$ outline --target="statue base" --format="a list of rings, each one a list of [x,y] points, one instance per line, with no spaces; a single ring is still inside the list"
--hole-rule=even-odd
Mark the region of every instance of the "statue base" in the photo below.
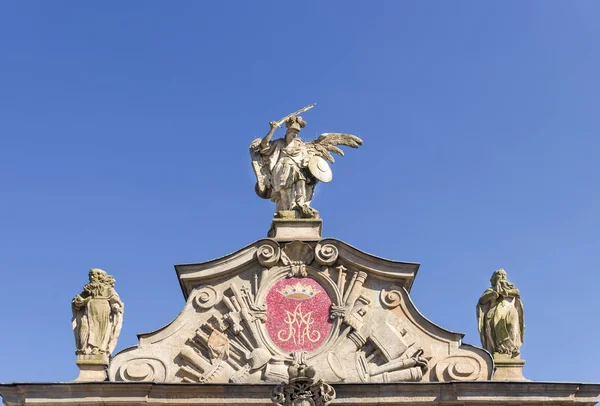
[[[280,241],[304,240],[305,241],[317,241],[322,239],[322,220],[320,219],[279,218],[274,218],[270,229],[268,233],[268,237]]]
[[[492,380],[499,381],[529,381],[523,375],[522,371],[525,361],[520,359],[520,357],[513,357],[503,354],[493,354],[494,361],[496,368],[492,378]]]
[[[99,382],[107,380],[106,370],[109,364],[109,360],[106,354],[93,354],[87,355],[83,354],[77,356],[76,364],[79,367],[80,373],[78,377],[74,382]]]

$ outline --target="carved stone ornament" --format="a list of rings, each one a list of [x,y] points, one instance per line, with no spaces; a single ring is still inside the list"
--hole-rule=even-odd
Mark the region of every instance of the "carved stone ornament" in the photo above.
[[[270,267],[277,264],[280,258],[281,252],[279,245],[275,242],[269,241],[259,247],[257,253],[257,258],[260,264],[266,267]]]
[[[77,364],[80,369],[80,375],[76,380],[83,381],[102,381],[106,379],[105,369],[108,365],[109,357],[116,345],[121,330],[124,306],[114,288],[116,280],[101,269],[90,269],[89,274],[89,283],[84,286],[83,292],[75,296],[72,302],[73,317],[72,322],[76,345]]]
[[[281,260],[283,264],[290,267],[288,274],[289,277],[294,276],[298,276],[307,277],[306,266],[312,262],[314,257],[314,249],[308,244],[299,241],[295,241],[285,245],[282,251]]]
[[[520,292],[514,285],[506,280],[506,272],[502,268],[492,274],[490,281],[491,285],[480,297],[477,308],[478,325],[482,344],[486,350],[493,354],[503,354],[513,358],[519,356],[524,334],[523,307],[520,298]]]
[[[327,383],[346,382],[352,383],[419,382],[461,380],[487,380],[491,378],[493,364],[489,354],[481,349],[462,344],[462,335],[442,329],[424,318],[411,303],[409,293],[419,264],[388,261],[362,252],[338,240],[279,242],[264,238],[228,256],[205,263],[180,265],[176,268],[187,304],[178,317],[168,325],[154,332],[140,335],[140,345],[122,351],[112,359],[109,369],[110,381],[218,383],[286,383],[277,390],[274,399],[276,403],[288,405],[316,405],[329,403],[335,392]],[[319,373],[318,377],[304,375],[302,380],[292,380],[300,369],[308,372],[311,368]]]
[[[333,387],[322,380],[315,380],[316,372],[314,368],[306,364],[306,352],[293,353],[294,359],[294,363],[288,368],[289,382],[281,384],[274,389],[271,396],[273,403],[283,406],[325,406],[335,399],[336,393]]]
[[[255,191],[259,197],[271,200],[276,203],[276,216],[282,218],[319,218],[318,212],[310,206],[315,186],[320,182],[328,182],[332,180],[332,173],[328,163],[334,163],[332,152],[343,156],[343,152],[338,146],[348,146],[356,149],[363,143],[359,137],[350,134],[340,133],[323,133],[317,139],[310,142],[303,141],[298,135],[307,123],[298,115],[312,108],[313,104],[288,115],[276,122],[270,122],[270,131],[261,139],[255,139],[250,146],[252,165],[257,181],[255,187]],[[285,122],[286,130],[283,138],[272,140],[275,130]]]
[[[315,256],[316,260],[320,265],[329,266],[333,265],[337,260],[339,254],[337,248],[332,244],[322,244],[318,243],[316,247],[315,252]]]
[[[204,310],[213,308],[221,299],[221,293],[211,286],[203,286],[196,289],[194,298],[194,302],[196,306],[200,309]]]
[[[520,350],[524,337],[524,313],[519,290],[506,279],[507,275],[504,269],[500,269],[494,272],[490,280],[491,287],[485,290],[477,303],[477,311],[478,327],[482,344],[485,349],[492,353],[496,365],[495,380],[525,380],[521,370],[525,362],[520,358]]]

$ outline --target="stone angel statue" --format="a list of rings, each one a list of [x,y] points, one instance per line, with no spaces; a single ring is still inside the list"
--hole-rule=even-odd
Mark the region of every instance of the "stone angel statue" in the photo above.
[[[76,295],[72,301],[73,319],[73,328],[76,344],[76,353],[79,358],[106,360],[115,348],[122,324],[124,306],[114,288],[116,280],[101,269],[90,269],[89,274],[89,282],[85,285],[81,294]]]
[[[315,141],[307,142],[298,137],[300,130],[306,126],[306,122],[298,114],[311,108],[315,105],[311,105],[304,108],[283,118],[277,122],[270,122],[270,129],[264,138],[255,140],[251,143],[250,150],[253,168],[257,179],[255,190],[260,198],[270,199],[276,203],[276,216],[288,218],[319,218],[318,212],[310,206],[315,187],[319,181],[328,182],[332,180],[331,170],[327,162],[334,163],[333,153],[345,155],[338,146],[342,145],[357,148],[362,144],[362,140],[354,135],[339,133],[323,133]],[[275,130],[284,122],[287,129],[283,138],[272,140]]]
[[[483,347],[492,354],[503,354],[511,358],[519,357],[524,335],[524,326],[523,307],[520,297],[520,292],[514,285],[506,280],[507,275],[503,268],[493,272],[490,282],[491,286],[480,297],[477,307],[478,328]]]

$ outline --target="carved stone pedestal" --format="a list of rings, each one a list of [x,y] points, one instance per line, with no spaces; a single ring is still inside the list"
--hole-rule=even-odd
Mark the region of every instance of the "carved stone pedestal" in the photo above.
[[[284,218],[274,218],[268,234],[268,237],[280,241],[304,240],[305,241],[317,241],[321,239],[322,227],[322,219],[306,219]]]
[[[107,380],[107,376],[106,371],[109,364],[108,356],[105,354],[97,354],[95,355],[78,355],[76,363],[80,370],[80,373],[75,382],[99,382]]]
[[[494,360],[496,368],[492,379],[498,381],[528,381],[523,375],[522,371],[525,361],[520,359],[520,357],[511,358],[507,355],[501,354],[494,354]]]

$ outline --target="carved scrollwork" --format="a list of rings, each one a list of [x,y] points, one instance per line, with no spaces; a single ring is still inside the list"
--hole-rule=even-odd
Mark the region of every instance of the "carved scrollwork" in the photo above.
[[[164,362],[155,358],[135,358],[130,360],[129,360],[119,368],[117,375],[117,380],[128,382],[164,382],[167,375],[167,369]]]
[[[380,297],[381,302],[383,306],[389,309],[392,309],[397,307],[401,304],[402,298],[400,287],[396,285],[393,285],[381,290]]]
[[[204,310],[209,309],[215,306],[221,299],[221,295],[213,286],[205,285],[200,287],[195,290],[194,302],[196,306],[200,309]]]
[[[320,265],[329,266],[333,265],[337,260],[339,253],[337,248],[332,244],[324,244],[318,243],[315,249],[315,258],[316,262],[320,264]]]
[[[435,367],[435,374],[438,381],[448,381],[457,380],[462,381],[483,380],[487,379],[487,371],[483,369],[479,360],[471,356],[464,355],[462,356],[450,356],[438,362]]]
[[[266,267],[271,267],[277,264],[280,258],[281,252],[280,248],[278,244],[274,242],[267,242],[259,247],[256,254],[258,260],[260,264]]]

